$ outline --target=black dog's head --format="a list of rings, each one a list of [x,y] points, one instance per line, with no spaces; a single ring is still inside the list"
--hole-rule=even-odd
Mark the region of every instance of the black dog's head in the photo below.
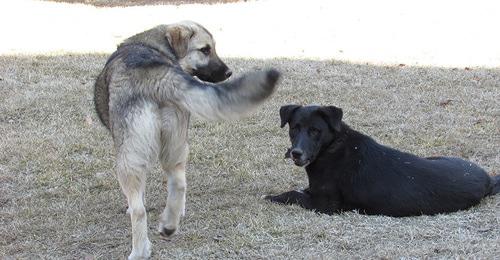
[[[341,109],[333,106],[311,106],[288,105],[280,107],[281,127],[284,127],[288,122],[290,140],[292,145],[286,154],[287,158],[291,158],[297,166],[306,166],[315,160],[320,152],[334,141],[341,129],[341,121],[343,113]]]

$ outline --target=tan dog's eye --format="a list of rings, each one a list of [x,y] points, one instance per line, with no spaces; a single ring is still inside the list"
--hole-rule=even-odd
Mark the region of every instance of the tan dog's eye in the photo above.
[[[201,51],[203,54],[208,55],[209,55],[211,50],[210,45],[209,47],[208,45],[198,50]]]

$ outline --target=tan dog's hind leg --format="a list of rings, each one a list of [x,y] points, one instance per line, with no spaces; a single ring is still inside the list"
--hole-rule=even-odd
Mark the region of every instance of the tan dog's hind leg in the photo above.
[[[180,221],[181,216],[183,216],[185,212],[186,190],[187,186],[186,182],[185,171],[186,161],[174,165],[176,166],[172,169],[165,169],[168,175],[168,194],[166,206],[163,212],[160,217],[159,231],[161,235],[165,236],[169,236],[173,234],[178,229]]]
[[[121,128],[124,132],[114,132],[118,134],[115,141],[122,139],[122,143],[117,143],[117,166],[116,164],[117,175],[121,188],[127,198],[128,206],[127,212],[130,214],[132,229],[132,251],[128,259],[145,259],[150,257],[151,251],[151,244],[148,238],[147,217],[144,202],[146,179],[147,174],[158,159],[158,155],[160,139],[160,129],[156,106],[149,104],[144,104],[128,116],[125,121],[126,127]]]
[[[144,259],[149,257],[151,252],[151,244],[148,238],[147,231],[147,217],[144,202],[144,196],[145,180],[143,180],[137,176],[121,173],[123,174],[119,174],[119,180],[123,191],[127,198],[128,204],[128,209],[127,211],[130,215],[132,227],[132,251],[128,259]]]

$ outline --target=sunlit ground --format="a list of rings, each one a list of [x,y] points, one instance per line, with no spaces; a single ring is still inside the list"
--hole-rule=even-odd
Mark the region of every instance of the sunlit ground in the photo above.
[[[218,43],[218,51],[221,56],[230,57],[270,58],[279,57],[317,59],[332,59],[375,64],[396,64],[462,67],[500,67],[500,35],[497,30],[500,23],[500,3],[496,1],[397,1],[386,0],[376,1],[311,1],[263,0],[217,5],[145,6],[118,8],[97,8],[92,6],[36,1],[0,1],[0,17],[1,31],[0,54],[59,54],[69,52],[81,53],[112,52],[117,44],[127,37],[156,25],[188,19],[201,23],[213,33]]]

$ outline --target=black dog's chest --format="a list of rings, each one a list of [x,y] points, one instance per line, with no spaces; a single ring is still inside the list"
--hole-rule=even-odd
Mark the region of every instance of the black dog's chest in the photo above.
[[[323,176],[314,176],[311,178],[310,176],[309,181],[309,187],[312,193],[317,194],[331,194],[331,193],[336,191],[336,185],[333,181],[329,180]]]
[[[321,194],[331,194],[339,192],[339,185],[341,181],[339,177],[341,173],[336,171],[334,167],[327,165],[319,161],[312,165],[306,168],[309,183],[309,187],[312,193]]]
[[[359,207],[358,203],[359,199],[358,196],[364,197],[365,192],[363,187],[365,186],[364,180],[359,178],[359,165],[358,160],[352,160],[352,158],[358,158],[357,149],[340,154],[332,155],[328,154],[319,158],[312,164],[306,168],[309,183],[310,193],[319,196],[326,196],[332,200],[331,203],[336,204],[342,210],[355,208]]]

